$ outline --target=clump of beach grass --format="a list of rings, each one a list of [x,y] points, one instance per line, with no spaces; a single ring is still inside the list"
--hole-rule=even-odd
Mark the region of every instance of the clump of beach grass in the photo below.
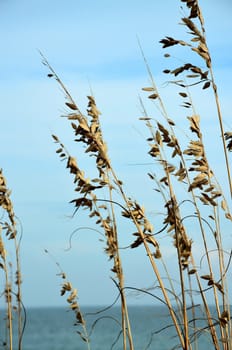
[[[20,242],[21,238],[17,236],[17,223],[18,221],[14,212],[13,204],[10,197],[11,192],[7,186],[7,182],[2,170],[0,170],[0,205],[2,210],[0,224],[0,268],[3,281],[1,285],[3,289],[1,292],[1,305],[5,311],[5,335],[1,334],[0,343],[2,347],[12,350],[14,345],[17,344],[18,350],[22,349],[22,340],[24,325],[22,311],[23,307],[21,286],[22,282],[20,260]],[[9,257],[8,251],[13,249],[14,255],[14,260],[12,261]],[[17,322],[12,322],[14,318]]]
[[[178,285],[173,284],[173,272],[165,259],[165,248],[154,229],[155,223],[148,219],[144,206],[127,195],[122,181],[118,177],[110,158],[102,132],[99,111],[93,94],[88,96],[87,116],[82,112],[59,77],[44,56],[42,61],[49,69],[49,77],[55,79],[65,93],[67,112],[66,117],[73,131],[75,144],[80,146],[77,153],[84,149],[84,153],[92,158],[97,176],[89,178],[79,165],[77,158],[70,154],[58,136],[52,135],[57,148],[56,152],[66,163],[66,168],[72,173],[76,196],[72,201],[77,216],[80,209],[89,211],[89,218],[93,220],[105,237],[105,252],[112,263],[111,270],[115,284],[120,291],[121,311],[122,348],[133,350],[134,346],[127,303],[124,271],[120,254],[119,233],[121,220],[129,220],[135,229],[127,235],[131,237],[130,249],[136,249],[142,245],[152,268],[156,281],[157,299],[166,305],[178,338],[177,347],[186,350],[199,348],[200,337],[207,332],[210,337],[210,348],[228,350],[232,348],[230,301],[231,285],[228,275],[231,259],[231,252],[224,244],[224,223],[232,220],[227,197],[217,179],[208,159],[205,141],[207,135],[201,125],[201,120],[205,118],[197,113],[197,104],[192,95],[192,89],[197,87],[200,94],[204,94],[208,89],[212,89],[217,113],[225,167],[225,173],[231,198],[232,186],[228,153],[231,149],[231,132],[225,132],[218,94],[212,66],[212,60],[207,44],[203,17],[197,0],[182,0],[189,14],[181,19],[182,25],[187,29],[189,40],[178,40],[169,36],[160,41],[164,49],[180,45],[192,52],[191,62],[184,62],[181,66],[165,69],[164,73],[170,76],[169,84],[173,84],[173,93],[182,98],[182,106],[189,124],[189,130],[184,131],[188,138],[183,141],[178,132],[178,128],[174,116],[170,117],[156,84],[145,57],[142,51],[151,84],[141,89],[148,94],[148,101],[141,101],[143,116],[139,119],[146,124],[148,152],[154,162],[154,171],[148,174],[163,202],[157,200],[158,210],[164,213],[163,226],[160,235],[166,235],[170,247],[175,254]],[[154,103],[160,112],[153,117],[146,110],[146,103]],[[203,315],[204,326],[197,315],[200,302]],[[196,243],[201,246],[201,256],[193,249]],[[213,315],[210,306],[213,302],[216,308],[216,315]],[[202,274],[202,260],[204,260],[206,273]],[[196,229],[194,234],[190,228],[189,220]],[[64,284],[64,291],[73,291]],[[172,58],[167,52],[164,57]]]

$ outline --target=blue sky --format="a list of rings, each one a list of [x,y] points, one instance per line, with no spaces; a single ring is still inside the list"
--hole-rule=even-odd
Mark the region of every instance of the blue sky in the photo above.
[[[164,76],[160,73],[169,64],[163,57],[163,52],[158,41],[167,35],[180,37],[184,31],[178,24],[182,15],[178,0],[155,1],[147,0],[94,1],[78,0],[56,1],[0,0],[1,62],[0,66],[1,126],[0,134],[1,164],[11,189],[16,213],[23,225],[22,258],[24,297],[25,305],[65,305],[65,301],[59,296],[60,282],[54,262],[43,251],[47,248],[68,274],[73,284],[77,286],[82,304],[110,303],[116,294],[110,278],[110,266],[96,235],[87,230],[78,235],[74,249],[68,253],[63,250],[67,247],[70,233],[77,227],[90,225],[83,214],[70,221],[69,216],[72,212],[72,206],[67,203],[74,198],[72,179],[56,155],[51,133],[57,134],[65,144],[75,149],[71,143],[72,133],[66,121],[58,117],[65,112],[63,95],[54,81],[47,78],[47,70],[42,64],[38,49],[42,52],[70,90],[82,110],[86,110],[86,97],[92,88],[102,115],[103,127],[111,156],[121,177],[127,184],[128,191],[135,197],[148,204],[148,211],[153,211],[152,200],[147,198],[151,184],[144,177],[145,173],[152,170],[152,165],[146,168],[130,165],[149,161],[145,139],[147,135],[138,121],[141,113],[138,96],[142,95],[141,88],[148,85],[149,80],[137,42],[138,36],[161,92],[167,97],[167,106],[173,113],[175,100],[171,92],[163,88]],[[225,124],[231,127],[231,98],[232,58],[231,20],[232,4],[230,0],[201,0],[206,23],[207,37],[213,60],[216,79],[218,84]],[[135,282],[146,287],[152,284],[149,274],[142,263],[136,266],[137,259],[143,259],[141,252],[134,253],[125,258],[131,284]],[[203,96],[198,96],[200,110],[204,115],[209,132],[208,147],[213,148],[212,135],[219,139],[216,123],[209,123],[209,119],[215,112],[214,106],[208,104]],[[145,188],[136,185],[142,176]],[[212,161],[216,163],[215,152],[211,152]],[[157,113],[153,107],[152,113]]]

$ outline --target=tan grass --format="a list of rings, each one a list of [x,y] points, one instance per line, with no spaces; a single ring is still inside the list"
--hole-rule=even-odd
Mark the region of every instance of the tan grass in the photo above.
[[[122,181],[118,177],[111,162],[101,129],[100,114],[93,95],[88,96],[87,116],[82,113],[65,86],[44,57],[43,62],[50,71],[49,76],[54,78],[64,91],[68,110],[67,117],[74,133],[74,139],[77,145],[82,144],[85,148],[85,154],[90,156],[94,161],[97,173],[96,177],[89,179],[80,167],[75,157],[71,156],[58,137],[53,135],[54,140],[58,147],[56,151],[62,160],[66,160],[66,165],[74,179],[75,191],[78,195],[72,202],[75,207],[75,214],[81,209],[87,209],[90,217],[105,235],[105,251],[113,265],[111,269],[120,292],[122,317],[121,322],[123,337],[122,346],[124,350],[134,348],[125,293],[124,274],[119,247],[118,223],[122,220],[128,220],[134,225],[133,240],[130,246],[133,250],[143,245],[152,268],[165,304],[168,310],[177,334],[180,348],[185,350],[198,348],[198,337],[205,329],[210,333],[213,348],[227,350],[232,349],[230,302],[231,285],[227,277],[232,252],[227,252],[223,239],[223,222],[232,220],[226,197],[209,163],[204,141],[204,132],[201,128],[201,118],[197,111],[196,104],[192,97],[191,88],[197,86],[202,94],[207,89],[213,89],[224,153],[226,174],[231,194],[231,180],[228,153],[231,149],[231,132],[224,132],[218,94],[212,68],[212,61],[206,40],[203,17],[197,1],[183,0],[190,14],[181,20],[189,35],[189,41],[177,40],[169,36],[160,41],[164,49],[177,45],[185,46],[187,50],[192,50],[193,62],[187,62],[173,69],[165,69],[164,73],[170,75],[174,87],[173,91],[182,99],[182,108],[187,111],[186,116],[189,123],[189,130],[185,131],[189,140],[184,142],[178,136],[176,122],[169,116],[154,80],[151,70],[139,43],[151,84],[141,89],[148,95],[148,103],[153,103],[160,112],[160,117],[153,118],[147,115],[145,104],[141,99],[143,114],[141,118],[148,133],[148,153],[154,161],[155,172],[147,174],[157,186],[157,190],[163,201],[162,207],[165,217],[163,221],[165,231],[175,252],[178,270],[180,288],[176,288],[172,282],[172,275],[163,256],[162,242],[157,238],[152,224],[148,218],[144,207],[126,194]],[[201,243],[203,257],[199,260],[193,251],[196,237],[190,233],[187,223],[189,219],[197,223],[198,239]],[[200,298],[207,325],[199,329],[196,317],[196,300]],[[217,312],[217,320],[211,315],[210,304],[211,295]],[[216,273],[213,261],[212,250],[216,256],[219,272]],[[201,261],[204,257],[207,273],[201,274]],[[202,63],[201,68],[194,63],[195,55],[200,56]],[[191,203],[192,213],[185,214],[185,205]],[[163,265],[166,276],[162,277],[163,269]],[[170,53],[164,56],[171,58]],[[185,198],[180,194],[184,192]]]
[[[9,349],[13,350],[13,340],[17,338],[18,349],[21,350],[22,348],[23,325],[22,314],[22,300],[21,285],[22,281],[21,277],[20,254],[20,239],[17,235],[17,222],[12,202],[10,198],[10,191],[7,186],[6,180],[3,174],[2,170],[0,170],[0,205],[3,212],[0,223],[0,268],[5,280],[4,284],[5,286],[3,293],[5,297],[6,311],[6,338],[4,342]],[[12,247],[12,242],[14,243],[13,247],[15,254],[15,261],[10,261],[7,252],[8,248]],[[15,313],[16,309],[17,321],[17,331],[14,329],[12,320]],[[14,283],[11,277],[13,273],[15,280]]]
[[[232,197],[232,185],[228,153],[232,148],[232,132],[225,132],[218,93],[212,67],[212,59],[207,44],[203,17],[197,0],[182,0],[190,14],[182,18],[182,24],[189,34],[189,40],[180,40],[167,36],[159,41],[165,49],[180,45],[193,52],[191,61],[171,69],[167,68],[164,72],[173,86],[173,93],[180,98],[190,128],[185,130],[186,140],[180,139],[175,119],[168,113],[140,43],[139,44],[151,84],[141,89],[146,96],[145,101],[140,99],[143,115],[140,119],[147,134],[147,152],[154,163],[154,173],[148,173],[152,186],[155,184],[158,196],[158,211],[164,213],[163,230],[155,233],[154,226],[161,221],[155,217],[154,222],[149,220],[144,206],[127,194],[123,182],[119,178],[111,161],[101,127],[100,113],[93,95],[88,96],[87,115],[82,112],[64,84],[41,52],[43,63],[49,70],[48,77],[55,79],[65,94],[66,119],[70,123],[76,148],[76,154],[84,150],[85,156],[91,158],[95,171],[95,176],[90,178],[80,166],[77,158],[70,153],[57,135],[51,135],[57,147],[56,152],[60,159],[65,161],[66,167],[73,177],[75,198],[70,201],[74,206],[74,217],[83,209],[88,212],[90,222],[94,224],[104,237],[104,250],[111,264],[110,269],[111,277],[119,293],[121,316],[122,350],[135,349],[126,292],[127,289],[140,289],[125,284],[125,277],[120,247],[121,222],[129,221],[134,229],[126,233],[130,239],[130,250],[142,247],[154,274],[152,279],[156,281],[161,296],[153,294],[167,308],[178,339],[178,347],[184,350],[198,349],[200,335],[207,331],[211,338],[211,348],[218,350],[232,350],[232,330],[230,308],[231,282],[228,277],[232,254],[224,244],[224,222],[232,222],[232,217],[227,197],[219,183],[210,164],[205,146],[205,132],[202,128],[201,121],[204,117],[197,113],[197,103],[192,96],[192,87],[198,87],[200,93],[212,88],[217,113],[225,163],[225,172]],[[5,215],[0,223],[0,265],[4,280],[4,292],[7,318],[6,347],[13,350],[13,339],[17,333],[18,349],[22,350],[22,334],[23,336],[20,254],[20,240],[17,233],[17,222],[6,181],[1,170],[0,175],[0,205]],[[74,324],[77,328],[77,332],[86,345],[87,349],[91,349],[91,339],[85,319],[80,307],[78,293],[57,262],[59,275],[62,279],[61,295],[66,296],[66,300],[75,317]],[[160,236],[165,235],[170,247],[175,254],[178,285],[173,282],[173,272],[165,259],[165,246]],[[205,325],[199,327],[196,310],[200,298]],[[8,247],[14,240],[15,262],[10,262],[6,253]],[[157,107],[154,119],[146,111],[146,104]],[[17,332],[14,330],[12,320],[15,306],[17,310]],[[194,249],[196,242],[201,244],[202,254],[200,258]],[[216,316],[212,315],[210,304],[212,300],[216,308]],[[189,228],[189,220],[197,228],[195,235]],[[203,274],[201,266],[203,259],[205,265]],[[13,271],[15,275],[15,281],[10,280]],[[202,60],[201,67],[194,62]],[[165,57],[172,58],[169,52]],[[191,209],[186,211],[187,204]],[[215,258],[218,268],[215,269]],[[155,196],[152,190],[151,196]]]

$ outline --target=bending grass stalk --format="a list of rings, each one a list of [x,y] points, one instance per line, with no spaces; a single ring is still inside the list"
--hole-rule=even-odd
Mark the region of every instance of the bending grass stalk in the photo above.
[[[17,287],[16,301],[17,303],[17,312],[18,332],[18,350],[22,350],[22,340],[23,334],[22,315],[22,294],[21,283],[22,285],[21,272],[20,254],[20,250],[21,236],[18,243],[17,239],[15,234],[14,241],[15,247],[16,267],[16,279],[15,283]],[[14,222],[13,231],[17,232],[16,231],[16,225]]]
[[[185,314],[185,324],[186,338],[184,342],[182,335],[182,334],[177,321],[174,313],[169,299],[165,288],[159,273],[153,257],[151,252],[146,241],[146,239],[140,225],[139,224],[133,214],[130,207],[129,202],[116,175],[111,165],[110,166],[110,170],[123,198],[134,223],[139,232],[145,246],[146,251],[148,255],[152,266],[160,285],[162,291],[171,316],[175,325],[177,332],[178,335],[180,339],[183,349],[188,349],[188,345],[185,345],[188,343],[188,339],[186,327],[187,324],[186,319],[186,315],[188,314]],[[186,307],[183,308],[186,310]]]
[[[217,246],[218,252],[220,270],[222,289],[224,292],[225,288],[224,284],[225,282],[225,277],[224,270],[225,272],[224,260],[224,256],[222,246],[220,223],[218,212],[215,205],[213,207],[215,226],[215,241]],[[207,246],[207,242],[204,230],[203,228],[201,214],[197,204],[196,197],[192,188],[191,193],[198,217],[203,239],[206,254],[210,273],[213,279],[213,271]],[[210,169],[206,155],[204,150],[203,157],[208,168],[208,179],[210,186],[214,187],[211,180],[211,174],[213,173]],[[214,284],[214,292],[218,317],[219,318],[221,317],[219,304],[217,294],[217,290]],[[228,329],[228,325],[226,325],[225,329],[221,326],[220,329],[222,339],[228,339],[228,334],[225,338],[224,332],[228,333]],[[225,293],[222,294],[223,304],[223,310],[230,309],[228,302],[225,301],[226,295]],[[189,89],[188,93],[193,111],[193,115],[196,115],[196,113]],[[199,128],[197,132],[200,141],[202,145],[204,145],[203,136]],[[220,193],[221,190],[220,187],[216,179],[215,180]],[[187,172],[188,181],[190,185],[188,170]],[[230,311],[229,312],[230,315]]]
[[[115,237],[115,242],[117,242],[117,248],[116,257],[118,265],[117,273],[118,281],[119,279],[119,284],[121,300],[121,313],[122,321],[123,343],[123,349],[126,350],[127,346],[127,334],[128,332],[128,337],[130,350],[134,350],[133,339],[131,329],[130,321],[128,313],[128,309],[125,295],[124,286],[124,278],[123,269],[119,252],[118,240],[117,231],[117,227],[116,223],[117,221],[115,216],[113,199],[112,194],[112,188],[113,188],[110,182],[109,170],[107,170],[107,175],[109,184],[108,188],[109,192],[110,204],[113,224]]]
[[[104,158],[105,165],[107,169],[105,173],[104,165],[97,164],[97,167],[101,175],[106,175],[109,179],[109,172],[111,167],[109,159],[106,150],[105,144],[101,137],[101,133],[99,119],[99,112],[95,104],[94,98],[89,96],[88,114],[92,117],[92,122],[94,123],[95,131],[98,130],[97,134],[93,131],[91,127],[89,129],[88,120],[82,114],[64,85],[48,62],[42,54],[41,55],[43,59],[43,63],[48,67],[51,72],[51,75],[54,76],[58,83],[61,87],[65,93],[66,97],[70,102],[66,103],[72,110],[78,111],[79,115],[78,114],[77,118],[80,124],[82,121],[83,130],[88,132],[88,139],[94,145],[94,150],[99,152],[99,156],[103,160]],[[113,224],[114,241],[116,242],[116,255],[114,255],[114,262],[115,260],[114,268],[119,280],[119,284],[120,284],[123,291],[123,276],[121,262],[118,249],[118,240],[117,235],[116,220],[114,215],[113,204],[112,206],[113,201],[111,201],[111,214],[113,218],[111,221]],[[122,302],[122,317],[123,339],[124,349],[126,350],[126,325],[128,328],[130,349],[133,350],[133,344],[129,321],[127,308],[125,298],[123,295]],[[80,171],[78,168],[76,163],[73,158],[68,155],[68,163],[67,167],[70,167],[72,173],[76,173],[76,177],[79,178]],[[59,143],[64,155],[68,153],[63,145],[56,136],[52,135],[55,142]],[[87,193],[91,195],[93,203],[96,205],[96,196],[92,194],[92,190],[88,191],[88,189],[85,196],[86,199]],[[110,184],[108,182],[108,186],[110,193],[110,198],[112,198],[111,193],[112,192]],[[88,181],[83,179],[83,174],[82,173],[82,181]]]
[[[193,202],[195,206],[201,230],[204,243],[205,250],[208,260],[209,270],[210,268],[211,273],[213,273],[213,268],[212,270],[210,258],[208,253],[207,242],[202,222],[200,210],[199,210],[195,195],[193,190],[191,190],[191,193],[193,198]],[[209,323],[210,329],[212,333],[213,343],[217,342],[217,338],[215,329],[213,329],[214,326],[210,319]],[[151,124],[148,120],[147,125],[150,130],[153,139],[155,139],[155,134]],[[169,184],[169,190],[171,186],[172,188],[171,181],[169,176],[169,172],[167,171],[167,167],[164,166],[164,171],[166,171],[166,175],[169,180],[168,182]],[[181,159],[183,164],[185,164],[185,161],[183,156],[183,152],[180,152]],[[165,164],[168,162],[162,158],[161,159],[161,164]],[[190,187],[190,183],[191,184],[190,180],[188,176],[188,171],[186,171],[186,174],[188,181]],[[207,305],[207,312],[208,316],[210,316],[209,310]],[[204,305],[206,306],[207,304],[204,301]],[[164,149],[163,151],[163,157],[164,155]],[[169,196],[172,198],[172,195]],[[179,148],[181,150],[180,145]],[[182,288],[182,292],[184,291]]]
[[[199,19],[202,31],[207,54],[208,56],[207,64],[210,71],[211,78],[216,105],[218,117],[219,124],[221,133],[221,137],[222,141],[225,160],[228,178],[229,187],[230,191],[231,199],[232,197],[232,181],[229,162],[228,155],[228,153],[225,140],[225,132],[223,122],[219,98],[217,90],[217,86],[215,80],[212,65],[212,61],[209,49],[208,49],[206,37],[206,33],[204,25],[204,19],[199,5],[199,1],[197,0],[196,1],[196,2],[198,9],[197,14],[198,12],[198,19]]]
[[[212,72],[212,68],[210,65],[210,72],[213,85],[213,89],[215,97],[216,105],[217,107],[218,117],[221,133],[221,138],[222,140],[224,153],[227,171],[228,176],[228,180],[231,198],[232,198],[232,179],[231,175],[229,162],[228,153],[227,149],[224,135],[225,135],[224,125],[223,125],[221,109],[216,85],[214,79],[213,70]]]
[[[18,340],[18,349],[21,350],[22,346],[22,338],[23,334],[22,325],[21,306],[22,302],[21,291],[21,275],[20,260],[19,251],[20,245],[17,241],[17,236],[16,219],[12,202],[10,198],[10,192],[7,186],[6,180],[3,174],[2,170],[0,170],[0,183],[1,187],[0,192],[0,202],[3,209],[7,214],[8,221],[0,222],[0,227],[1,231],[0,238],[0,256],[2,260],[2,264],[5,277],[5,290],[4,292],[6,300],[7,308],[7,313],[9,345],[10,350],[13,349],[13,338],[14,334],[13,329],[13,325],[12,321],[13,317],[12,295],[16,295],[17,309],[17,318]],[[9,264],[13,269],[13,264],[10,264],[7,259],[6,251],[2,235],[2,231],[5,231],[5,234],[9,241],[14,240],[15,253],[16,265],[16,272],[15,270],[16,279],[15,283],[17,286],[17,293],[13,293],[11,282],[9,278],[9,273],[8,268]]]
[[[184,281],[182,265],[181,260],[181,251],[179,239],[179,228],[178,230],[179,225],[177,221],[179,216],[179,222],[181,222],[180,217],[178,206],[177,206],[174,193],[173,192],[171,180],[169,171],[167,170],[167,166],[164,165],[164,170],[166,173],[169,191],[173,210],[174,214],[174,221],[175,219],[174,227],[177,252],[180,280],[181,287],[182,303],[182,312],[184,323],[184,349],[188,349],[190,345],[189,341],[188,326],[187,305],[186,307],[185,285]],[[149,121],[147,124],[151,132],[153,139],[155,139],[155,136],[152,131],[152,126]],[[165,110],[163,104],[161,104],[161,108],[163,109],[164,113],[164,115],[166,115],[166,111]],[[166,160],[165,159],[162,163],[163,164],[168,164]],[[153,86],[155,86],[154,83],[154,79],[153,82]],[[160,98],[160,103],[162,103],[162,101]],[[164,151],[163,149],[163,153],[164,155]]]
[[[180,217],[179,208],[177,205],[174,192],[173,191],[172,183],[170,178],[170,174],[167,168],[166,164],[168,164],[168,163],[165,159],[160,163],[164,164],[164,170],[166,174],[167,178],[169,192],[170,196],[170,200],[172,208],[174,220],[175,242],[176,240],[177,255],[179,270],[180,282],[181,286],[182,304],[182,312],[184,323],[184,349],[188,350],[190,343],[189,345],[188,323],[187,308],[186,303],[185,286],[181,259],[182,255],[180,246],[179,237],[180,233],[184,234],[182,227],[179,227],[181,222]],[[148,121],[148,125],[152,134],[152,136],[155,140],[155,136],[152,131],[152,127],[150,123]],[[163,149],[163,151],[163,156],[165,153]],[[187,239],[188,241],[187,237],[184,239]],[[162,101],[161,98],[160,101]],[[182,233],[180,232],[183,231]]]
[[[159,102],[161,107],[162,115],[164,116],[168,123],[171,129],[174,136],[175,136],[172,126],[169,122],[169,120],[165,109],[164,104],[163,104],[157,89],[151,72],[143,52],[140,45],[140,47],[145,63],[152,83],[153,91],[155,91],[155,98],[157,98]],[[207,246],[207,242],[205,238],[204,230],[201,221],[201,217],[193,190],[191,188],[191,191],[195,205],[196,209],[199,214],[198,216],[202,234],[204,242],[205,249],[208,259],[208,263],[211,273],[212,273],[211,263],[209,258]],[[214,285],[214,287],[216,304],[217,305],[218,317],[220,317],[220,312],[218,304],[217,291],[215,287]],[[221,262],[220,263],[221,269],[222,271],[223,262],[223,258],[220,254],[219,258]],[[181,152],[180,157],[181,155],[182,164],[185,164],[185,162]],[[190,181],[188,175],[188,170],[186,173],[188,180],[190,186]],[[150,88],[144,89],[146,91],[150,91]],[[221,326],[221,332],[223,333],[224,331]],[[216,215],[214,215],[216,221],[217,223],[216,216]],[[149,125],[150,124],[148,120],[147,125]],[[152,132],[152,136],[154,139],[154,136]],[[222,250],[220,249],[219,249],[219,253]],[[193,115],[196,115],[195,111]],[[223,301],[224,299],[224,294],[223,296]],[[191,105],[193,107],[192,102]],[[218,230],[215,231],[219,232]],[[186,166],[185,169],[187,169]],[[151,124],[150,127],[151,129]]]
[[[63,281],[60,293],[62,297],[63,296],[68,292],[68,296],[66,300],[69,305],[70,309],[74,312],[75,316],[75,321],[74,326],[79,326],[81,327],[83,332],[82,332],[78,330],[76,332],[85,343],[87,347],[87,350],[91,350],[89,337],[88,332],[86,327],[86,323],[81,311],[78,301],[78,296],[77,289],[73,288],[71,283],[67,280],[66,274],[61,267],[61,265],[54,258],[51,254],[46,248],[44,252],[49,255],[49,257],[53,260],[57,267],[59,271],[58,276],[60,276]]]
[[[130,213],[132,219],[139,233],[144,245],[145,249],[150,261],[151,265],[156,276],[164,297],[166,303],[168,308],[179,338],[181,343],[182,348],[185,349],[185,342],[183,338],[182,333],[179,326],[174,312],[169,298],[164,285],[158,269],[145,237],[143,231],[140,226],[131,210],[128,200],[121,186],[113,169],[111,167],[111,171],[116,183],[117,184],[121,194],[127,207],[127,209]]]
[[[225,276],[224,273],[225,269],[224,264],[224,258],[222,246],[220,225],[219,222],[219,216],[215,206],[213,206],[213,209],[215,221],[215,240],[217,247],[218,255],[219,259],[220,275],[222,276],[221,280],[222,286],[222,290],[224,291]],[[199,222],[201,229],[204,245],[208,263],[210,274],[213,279],[213,270],[210,259],[207,246],[207,242],[205,234],[202,223],[201,214],[197,204],[196,198],[193,190],[191,190],[192,195],[194,203],[196,208],[197,216],[199,218]],[[213,286],[215,302],[218,318],[221,316],[219,303],[218,296],[218,291],[214,284]],[[224,328],[220,326],[221,338],[224,339],[228,339],[228,325]],[[209,167],[207,159],[204,153],[204,158],[208,167],[208,179],[210,186],[212,186],[211,177],[212,172]],[[225,300],[226,296],[225,293],[222,293],[223,306],[223,310],[229,309],[228,303],[226,304]],[[204,145],[203,138],[202,134],[199,129],[198,135],[200,141],[202,145]],[[194,105],[191,103],[193,110],[195,116],[196,114],[194,109]],[[219,108],[219,101],[217,95],[218,106]],[[230,181],[230,173],[228,173],[229,177],[229,183]],[[227,152],[224,153],[227,159]],[[218,111],[220,115],[220,107]],[[225,141],[223,136],[223,140],[225,144]],[[218,119],[222,120],[221,118]],[[226,337],[225,334],[223,334],[226,333]],[[220,192],[220,187],[219,190]]]
[[[13,350],[13,326],[12,319],[13,321],[12,310],[12,304],[11,289],[11,285],[9,281],[9,277],[6,260],[4,260],[5,264],[4,270],[5,274],[5,295],[7,307],[7,320],[8,324],[7,325],[8,331],[9,345],[9,349],[12,350]]]

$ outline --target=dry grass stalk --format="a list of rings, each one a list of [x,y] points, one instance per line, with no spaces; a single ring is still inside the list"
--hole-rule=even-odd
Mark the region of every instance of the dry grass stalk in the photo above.
[[[125,350],[127,346],[127,338],[128,338],[130,349],[133,349],[133,343],[124,289],[124,277],[118,245],[117,228],[117,222],[115,218],[115,204],[113,200],[112,194],[115,184],[119,186],[120,182],[112,173],[112,169],[107,152],[107,148],[102,136],[99,119],[99,113],[93,96],[88,96],[88,110],[87,108],[88,117],[83,115],[58,77],[45,58],[43,56],[43,62],[50,70],[52,75],[64,90],[67,100],[66,105],[72,112],[67,115],[67,119],[71,121],[71,125],[75,135],[75,141],[83,143],[86,148],[84,152],[95,158],[98,177],[91,180],[85,177],[84,171],[80,169],[75,158],[70,155],[57,136],[53,135],[53,139],[58,145],[57,153],[61,159],[66,159],[68,168],[70,172],[74,177],[75,190],[82,196],[70,202],[75,203],[76,211],[81,207],[90,210],[90,218],[96,218],[96,222],[104,231],[106,239],[106,246],[105,250],[111,260],[113,260],[113,266],[112,270],[115,274],[118,280],[118,284],[120,289],[122,317],[123,347]],[[107,189],[109,194],[108,205],[102,205],[103,200],[100,200],[95,193],[101,189]]]
[[[188,191],[191,192],[193,202],[196,209],[197,217],[199,222],[208,263],[209,271],[208,285],[212,286],[214,293],[215,302],[218,314],[218,319],[221,323],[221,316],[224,312],[228,315],[227,324],[220,325],[220,331],[223,340],[227,339],[223,346],[226,348],[231,346],[230,341],[231,324],[230,323],[230,308],[228,300],[228,294],[225,293],[225,279],[226,275],[225,260],[223,249],[220,224],[220,220],[218,214],[218,204],[220,204],[226,218],[231,220],[231,215],[220,187],[218,185],[212,170],[209,165],[204,148],[204,144],[200,128],[200,118],[196,114],[189,91],[189,87],[196,84],[203,83],[203,90],[209,88],[212,82],[214,91],[216,87],[211,74],[211,81],[207,78],[208,72],[190,63],[188,63],[173,70],[166,69],[164,73],[178,76],[190,70],[193,74],[186,77],[190,79],[198,79],[197,83],[186,85],[183,80],[175,83],[187,91],[179,93],[184,99],[183,107],[193,110],[193,115],[189,118],[191,131],[197,135],[197,140],[191,140],[187,149],[182,152],[174,132],[174,122],[170,121],[161,103],[160,105],[166,120],[169,130],[159,123],[157,123],[157,131],[151,132],[152,136],[149,140],[155,142],[150,145],[150,155],[154,157],[159,157],[160,164],[163,165],[165,175],[159,180],[170,190],[174,188],[170,180],[170,175],[178,176],[178,180],[184,183],[187,179],[188,187]],[[202,26],[203,20],[197,1],[193,2],[187,2],[187,6],[191,8],[190,17],[182,19],[184,24],[191,30],[190,34],[194,36],[192,42],[200,42],[199,47],[193,47],[192,43],[188,43],[167,37],[161,41],[164,48],[178,44],[190,47],[205,60],[207,68],[211,68],[211,59],[206,45],[204,30],[200,31],[193,22],[192,18],[198,18]],[[205,205],[212,207],[213,215],[208,216],[213,219],[215,224],[214,233],[215,244],[218,254],[218,263],[220,267],[220,282],[215,282],[213,270],[208,247],[209,240],[205,233],[203,226],[203,220],[201,213],[199,200]],[[179,167],[169,164],[164,156],[163,144],[173,149],[171,158],[180,157]],[[212,322],[208,307],[205,300],[204,293],[202,295],[215,347],[219,349],[219,342],[214,327],[212,327]],[[160,103],[160,97],[152,79],[152,87],[143,90],[155,92],[149,98],[155,99]],[[183,157],[186,155],[193,157],[192,166],[187,167]],[[151,130],[152,126],[146,115],[142,119],[146,120],[147,127]],[[165,222],[170,222],[172,230],[174,220],[170,220],[170,211]],[[226,153],[226,165],[229,182],[231,187],[230,172],[228,168]],[[220,311],[219,300],[223,301],[222,302],[223,311]],[[191,172],[195,172],[196,176],[192,178]],[[215,96],[216,101],[218,106],[218,96]],[[174,197],[170,191],[170,198]],[[189,97],[189,101],[185,102],[187,97]],[[192,270],[196,274],[195,267]],[[200,291],[202,291],[200,284],[199,286]],[[220,113],[218,118],[221,120]],[[227,139],[230,137],[226,134]]]
[[[76,333],[77,333],[86,345],[87,349],[90,350],[91,348],[90,344],[90,340],[83,313],[82,313],[78,300],[78,292],[76,288],[73,288],[72,284],[67,278],[66,274],[61,267],[61,266],[56,260],[55,263],[59,271],[58,276],[62,278],[62,283],[60,293],[61,296],[68,296],[66,300],[69,305],[70,310],[74,313],[75,317],[75,319],[74,326],[77,327]],[[54,260],[52,256],[47,249],[45,249],[45,253],[46,253]]]
[[[10,198],[10,191],[7,186],[6,180],[3,174],[2,170],[0,170],[0,205],[3,211],[2,218],[0,222],[0,266],[5,278],[5,288],[4,293],[7,312],[7,338],[4,342],[9,348],[10,350],[13,349],[13,340],[15,337],[15,333],[13,327],[13,310],[17,309],[17,326],[18,348],[20,350],[22,347],[22,337],[23,333],[22,320],[22,307],[21,284],[22,283],[19,251],[20,245],[20,239],[17,238],[17,227],[16,218],[13,207],[13,204]],[[13,263],[9,261],[7,251],[8,245],[12,240],[14,241],[15,259],[15,268]],[[11,279],[12,272],[15,272],[15,284],[18,291],[14,291]],[[16,297],[16,305],[14,299],[15,295]]]

